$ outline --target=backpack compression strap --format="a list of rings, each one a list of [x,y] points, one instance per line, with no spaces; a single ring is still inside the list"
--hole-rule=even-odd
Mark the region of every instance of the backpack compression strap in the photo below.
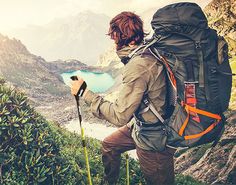
[[[215,114],[205,111],[198,109],[194,107],[188,106],[190,105],[184,104],[182,101],[182,106],[184,106],[187,113],[187,117],[179,131],[179,135],[182,136],[187,125],[189,121],[190,116],[190,112],[195,112],[195,113],[203,115],[217,120],[213,123],[206,129],[204,131],[197,134],[184,136],[185,140],[193,139],[198,138],[210,132],[221,120],[222,119],[220,115]]]
[[[214,129],[214,128],[222,119],[220,115],[215,114],[202,110],[190,106],[183,102],[182,101],[182,106],[184,106],[187,113],[187,117],[180,129],[179,131],[179,135],[182,136],[183,136],[184,131],[189,121],[190,115],[191,113],[195,113],[200,114],[214,119],[217,120],[213,123],[206,129],[204,131],[197,134],[192,135],[184,136],[185,140],[193,139],[198,138],[208,133],[212,130]],[[177,87],[175,77],[166,59],[160,55],[158,51],[156,49],[156,54],[157,52],[158,56],[153,53],[151,49],[149,49],[150,51],[157,59],[163,63],[167,70],[168,78],[170,81],[172,85],[172,86],[175,90],[177,93],[176,89]]]

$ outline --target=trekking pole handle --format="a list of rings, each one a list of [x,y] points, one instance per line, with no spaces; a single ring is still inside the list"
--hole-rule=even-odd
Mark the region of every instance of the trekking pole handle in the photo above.
[[[80,125],[82,128],[82,118],[80,106],[79,101],[79,96],[74,96],[77,104],[77,108],[78,114]]]
[[[82,82],[83,82],[80,87],[76,95],[76,97],[82,96],[84,93],[87,87],[87,83],[85,81],[84,82],[82,78]],[[74,81],[79,80],[77,76],[72,76],[70,77],[72,81]]]

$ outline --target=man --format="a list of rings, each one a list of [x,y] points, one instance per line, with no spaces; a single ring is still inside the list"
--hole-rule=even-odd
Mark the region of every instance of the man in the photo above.
[[[94,115],[99,118],[104,119],[120,127],[116,132],[105,138],[102,144],[102,159],[105,170],[105,181],[109,184],[115,184],[119,176],[120,159],[121,153],[129,150],[136,149],[142,171],[148,185],[169,185],[174,183],[174,171],[173,158],[174,150],[166,147],[163,152],[158,152],[152,147],[153,143],[149,139],[148,132],[146,141],[140,137],[139,131],[142,125],[138,124],[140,119],[147,124],[153,124],[160,123],[157,117],[153,114],[151,110],[142,111],[145,107],[143,100],[144,95],[149,97],[148,98],[160,115],[165,115],[166,101],[166,92],[165,73],[162,65],[148,52],[142,46],[145,34],[143,30],[143,23],[139,16],[131,12],[122,12],[113,18],[111,21],[108,35],[115,41],[117,53],[121,60],[125,65],[123,73],[123,87],[119,94],[117,100],[113,103],[105,100],[100,96],[87,89],[83,92],[82,98],[89,104]],[[78,81],[73,81],[71,91],[73,95],[77,95],[83,83],[83,79],[78,77]],[[134,53],[131,59],[127,56]],[[135,115],[136,119],[132,119]]]

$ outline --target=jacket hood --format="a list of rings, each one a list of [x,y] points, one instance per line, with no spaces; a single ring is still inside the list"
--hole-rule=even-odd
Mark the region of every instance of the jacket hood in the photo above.
[[[126,46],[122,48],[121,49],[116,51],[116,52],[118,56],[121,60],[121,61],[123,64],[127,64],[130,58],[127,56],[139,46],[137,45],[136,45],[132,47],[128,46]]]

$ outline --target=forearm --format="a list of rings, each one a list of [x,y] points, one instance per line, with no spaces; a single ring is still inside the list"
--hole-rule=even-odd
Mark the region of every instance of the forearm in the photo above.
[[[127,68],[123,76],[122,87],[119,93],[118,97],[115,102],[110,102],[104,99],[100,96],[90,91],[85,92],[84,97],[85,101],[89,104],[92,112],[95,116],[99,118],[104,119],[118,126],[122,126],[128,123],[132,117],[134,112],[136,111],[141,103],[144,94],[147,89],[147,85],[149,80],[149,75],[148,71],[144,70],[143,67],[137,66],[132,67],[132,65]]]
[[[121,110],[119,112],[119,108],[118,106],[115,102],[113,103],[103,99],[102,97],[97,94],[92,92],[92,91],[87,90],[83,97],[85,101],[90,107],[93,114],[95,116],[101,119],[104,119],[117,126],[122,126],[126,124],[131,119],[131,115],[129,114],[127,114]]]

